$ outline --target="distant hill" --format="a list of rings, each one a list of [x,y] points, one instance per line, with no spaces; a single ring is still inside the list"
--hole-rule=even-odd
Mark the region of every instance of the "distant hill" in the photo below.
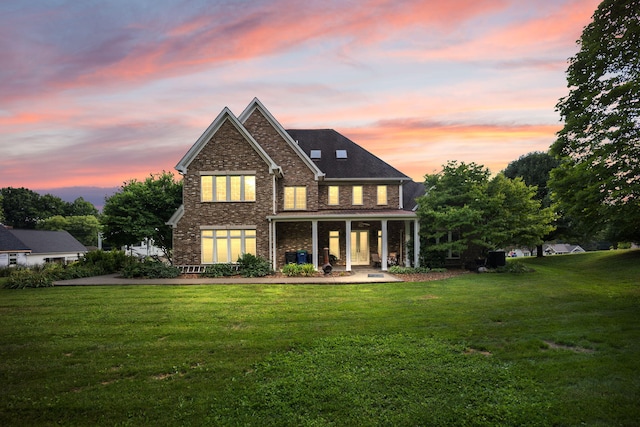
[[[67,187],[48,189],[40,189],[32,190],[42,195],[49,194],[58,197],[67,202],[72,202],[80,197],[94,205],[100,212],[104,206],[105,198],[110,196],[117,192],[120,187],[103,187],[81,186],[75,186],[73,187]]]

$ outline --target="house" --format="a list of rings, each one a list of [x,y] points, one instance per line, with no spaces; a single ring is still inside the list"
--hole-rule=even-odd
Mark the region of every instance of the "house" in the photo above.
[[[379,260],[380,269],[386,270],[389,264],[418,265],[419,229],[415,198],[425,192],[423,186],[334,130],[285,130],[256,97],[238,117],[225,107],[177,164],[176,168],[183,177],[183,203],[167,223],[173,227],[174,264],[179,265],[203,265],[235,262],[242,253],[250,253],[270,260],[274,269],[280,269],[285,263],[306,260],[318,268],[324,265],[324,248],[328,248],[330,253],[347,272],[357,266],[368,266]]]
[[[543,244],[543,253],[546,255],[571,254],[578,253],[582,253],[586,251],[578,245],[574,245],[559,243],[554,244]]]
[[[79,242],[66,231],[56,231],[13,229],[0,225],[0,268],[20,265],[25,266],[39,265],[50,262],[66,263],[72,261],[78,260],[88,252],[87,248]]]

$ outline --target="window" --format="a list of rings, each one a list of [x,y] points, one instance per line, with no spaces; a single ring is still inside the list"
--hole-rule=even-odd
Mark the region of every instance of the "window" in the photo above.
[[[306,187],[297,186],[295,187],[285,187],[284,192],[284,210],[306,210]]]
[[[339,203],[339,186],[329,186],[328,189],[328,205],[338,205]]]
[[[202,264],[225,263],[235,262],[244,254],[256,254],[256,229],[217,229],[215,230],[201,230],[202,260]]]
[[[388,204],[387,195],[387,186],[385,185],[378,185],[377,188],[377,204],[380,205],[386,205]]]
[[[355,205],[362,205],[363,203],[363,187],[361,186],[353,186],[353,191],[352,204]]]
[[[341,149],[340,150],[336,150],[336,159],[346,160],[348,158],[347,154],[347,150]]]
[[[256,195],[256,187],[255,175],[205,175],[201,177],[201,200],[204,202],[227,202],[250,201],[255,201]]]
[[[310,154],[311,159],[316,160],[322,159],[321,158],[321,150],[312,150],[311,149]]]
[[[8,258],[9,256],[9,266],[13,266],[17,265],[18,255],[17,253],[9,253]]]
[[[340,232],[338,231],[330,231],[329,234],[329,253],[334,256],[338,259],[340,259],[340,249],[339,238]]]

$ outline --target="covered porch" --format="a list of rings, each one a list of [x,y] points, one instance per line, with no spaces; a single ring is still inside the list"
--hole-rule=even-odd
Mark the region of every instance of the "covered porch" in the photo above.
[[[313,264],[316,269],[320,269],[324,264],[324,248],[328,248],[335,267],[339,270],[350,271],[354,268],[363,267],[374,267],[386,272],[391,265],[418,266],[420,247],[418,216],[412,211],[377,211],[345,211],[296,212],[274,215],[267,218],[269,222],[269,255],[274,269],[279,269],[288,262],[293,262],[292,253],[296,255],[295,262],[306,256],[306,262]]]

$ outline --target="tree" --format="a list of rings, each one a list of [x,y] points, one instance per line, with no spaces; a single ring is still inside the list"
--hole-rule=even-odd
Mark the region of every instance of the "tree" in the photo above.
[[[91,202],[87,201],[82,197],[78,197],[72,203],[68,204],[66,211],[66,216],[98,216],[98,211],[95,207]]]
[[[550,152],[563,161],[552,173],[550,185],[563,210],[578,223],[582,231],[592,234],[607,228],[614,239],[640,241],[640,119],[640,20],[640,0],[604,0],[593,15],[593,21],[585,28],[579,41],[580,50],[571,60],[566,74],[570,94],[560,100],[556,107],[565,123]]]
[[[72,216],[64,217],[60,215],[55,215],[39,222],[36,228],[43,230],[66,230],[81,243],[86,246],[97,246],[98,234],[101,229],[100,223],[97,217],[93,215]]]
[[[553,214],[550,208],[541,209],[540,202],[535,199],[536,188],[528,186],[519,178],[512,180],[500,174],[491,179],[489,170],[480,165],[473,163],[468,164],[452,161],[444,165],[441,173],[425,176],[426,195],[420,198],[418,214],[422,225],[421,230],[428,264],[433,266],[439,264],[448,252],[459,254],[463,263],[469,263],[474,258],[484,256],[488,250],[495,249],[509,245],[534,245],[540,242],[542,237],[552,229]]]
[[[173,174],[168,172],[149,176],[143,183],[134,179],[124,183],[122,187],[113,195],[106,199],[101,220],[105,240],[115,246],[121,246],[130,245],[148,238],[153,239],[156,245],[170,258],[171,241],[172,229],[165,224],[182,202],[182,183],[175,180]]]
[[[552,206],[551,194],[548,185],[551,170],[559,166],[560,162],[558,159],[548,153],[542,152],[532,152],[521,156],[516,160],[510,162],[503,172],[505,176],[512,179],[521,178],[527,186],[537,186],[535,199],[541,201],[541,208],[548,208]],[[564,237],[569,236],[567,225],[567,218],[559,214],[555,221],[555,230],[543,237],[543,241],[553,240],[562,236]],[[542,243],[537,245],[536,253],[538,257],[543,257],[543,252]]]
[[[38,221],[49,216],[49,212],[43,212],[40,200],[41,196],[37,193],[24,187],[18,188],[7,187],[0,190],[2,197],[2,208],[4,212],[6,224],[16,228],[20,228],[31,229],[35,228]]]

